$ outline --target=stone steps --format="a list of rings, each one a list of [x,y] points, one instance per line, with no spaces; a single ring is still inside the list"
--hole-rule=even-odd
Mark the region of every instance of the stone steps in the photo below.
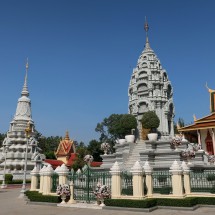
[[[131,153],[128,158],[127,162],[125,164],[125,169],[130,171],[131,167],[133,167],[133,166],[136,161],[140,161],[140,153],[139,155],[140,151],[146,150],[145,149],[145,143],[144,141],[140,141],[136,143]]]

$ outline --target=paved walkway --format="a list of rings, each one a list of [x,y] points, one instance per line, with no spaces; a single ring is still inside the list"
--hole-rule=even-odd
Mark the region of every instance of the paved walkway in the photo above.
[[[68,208],[52,206],[40,205],[36,205],[26,204],[25,200],[19,199],[18,198],[20,189],[18,188],[14,188],[16,189],[3,189],[5,190],[0,189],[0,215],[22,215],[26,214],[35,215],[60,215],[58,214],[65,215],[120,215],[138,215],[142,214],[157,215],[203,215],[201,214],[214,215],[215,213],[215,208],[200,208],[194,211],[186,211],[172,210],[160,209],[149,213],[145,212],[138,212],[126,211],[126,208],[124,211],[108,210],[83,209],[75,208]]]

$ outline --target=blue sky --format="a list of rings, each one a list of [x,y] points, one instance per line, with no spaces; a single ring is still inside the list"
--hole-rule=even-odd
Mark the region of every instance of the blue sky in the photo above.
[[[174,89],[174,101],[176,113],[175,120],[182,116],[187,124],[192,122],[194,112],[198,118],[209,114],[209,95],[205,87],[206,80],[210,88],[215,88],[214,80],[215,64],[215,1],[209,0],[154,0],[150,1],[140,0],[44,0],[31,1],[19,0],[8,0],[0,2],[0,75],[1,79],[0,90],[1,94],[0,111],[0,133],[7,132],[9,124],[15,112],[16,106],[23,84],[24,79],[26,58],[29,57],[29,87],[33,117],[37,130],[46,136],[64,135],[66,130],[69,130],[71,138],[86,143],[90,140],[99,137],[95,130],[96,124],[112,113],[127,113],[128,101],[127,91],[132,69],[136,66],[137,60],[143,49],[145,41],[144,20],[147,15],[150,29],[149,34],[150,45],[157,55],[167,72]]]

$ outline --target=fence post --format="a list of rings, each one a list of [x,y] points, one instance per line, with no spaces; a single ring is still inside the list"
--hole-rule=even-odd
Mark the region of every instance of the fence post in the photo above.
[[[39,172],[36,166],[35,166],[33,170],[32,170],[30,174],[31,176],[31,186],[30,190],[33,191],[37,190],[38,182],[38,178]]]
[[[45,170],[43,174],[44,174],[44,178],[43,181],[44,179],[43,190],[43,195],[47,195],[51,193],[52,183],[52,176],[54,172],[54,171],[51,165],[49,164]]]
[[[183,197],[184,195],[183,196],[183,191],[182,174],[182,169],[179,165],[177,161],[175,160],[170,168],[170,170],[169,170],[172,175],[172,186],[173,196],[179,197]]]
[[[148,161],[146,161],[143,168],[144,168],[145,173],[146,177],[146,181],[147,193],[147,197],[151,197],[153,194],[153,187],[152,172],[153,170],[151,166],[150,166]]]
[[[75,204],[76,202],[74,199],[74,184],[72,180],[70,183],[70,191],[71,195],[70,196],[70,200],[67,202],[70,204]]]
[[[118,162],[116,161],[112,167],[110,172],[112,176],[111,183],[111,194],[113,199],[120,198],[121,194],[121,175],[120,177],[121,172]]]
[[[134,165],[131,169],[131,171],[133,178],[133,197],[136,199],[143,199],[144,197],[144,187],[143,174],[143,170],[139,162],[140,161],[136,161]]]
[[[183,161],[181,166],[183,170],[184,178],[184,184],[185,194],[187,195],[191,193],[190,178],[190,169],[187,165],[186,162]]]
[[[44,171],[46,168],[46,166],[42,166],[44,167],[41,169],[39,173],[40,175],[40,184],[39,193],[43,193],[43,189],[44,185],[43,187],[44,181],[44,174],[43,176]]]
[[[59,176],[59,183],[60,185],[67,184],[68,180],[67,177],[68,179],[69,170],[66,166],[65,164],[62,164],[60,168],[59,168],[57,172]]]

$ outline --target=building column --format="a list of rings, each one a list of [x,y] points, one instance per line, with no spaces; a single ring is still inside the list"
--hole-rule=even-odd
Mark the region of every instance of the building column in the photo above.
[[[43,195],[49,195],[51,193],[52,183],[52,176],[54,172],[54,171],[51,165],[49,164],[43,173],[44,175],[44,180],[43,191]]]
[[[186,162],[183,161],[181,166],[183,170],[184,180],[184,184],[185,194],[188,195],[191,193],[190,178],[190,169],[187,165]]]
[[[69,183],[68,182],[68,176],[69,170],[66,166],[65,164],[62,164],[60,168],[59,168],[57,172],[59,176],[59,184],[61,185]]]
[[[118,162],[116,161],[112,167],[110,172],[112,176],[111,183],[111,187],[112,199],[116,199],[121,197],[121,175],[120,177],[121,172]]]
[[[144,197],[144,186],[143,179],[144,181],[143,176],[143,170],[139,162],[140,161],[136,161],[134,165],[131,169],[131,172],[133,176],[133,197],[136,199],[143,199]]]
[[[174,137],[174,128],[173,117],[171,120],[171,129],[170,136],[173,137]]]
[[[166,134],[169,134],[168,123],[168,113],[166,110],[164,114],[165,115],[164,126]]]
[[[213,148],[213,152],[215,156],[215,133],[214,128],[211,129],[212,136]]]
[[[40,171],[39,173],[40,175],[40,184],[39,193],[43,193],[43,189],[44,179],[44,175],[43,174],[46,168],[44,165],[43,167]]]
[[[170,168],[170,170],[169,170],[172,175],[172,188],[173,196],[178,197],[182,197],[184,196],[183,193],[182,175],[182,169],[179,165],[177,161],[175,160]]]
[[[153,194],[153,186],[152,171],[153,171],[151,166],[150,166],[148,161],[146,161],[143,168],[144,168],[145,173],[146,177],[146,181],[147,193],[147,197],[151,197]]]
[[[202,149],[201,137],[201,133],[200,130],[197,130],[198,140],[198,144],[201,148]]]
[[[35,166],[33,170],[32,170],[30,174],[31,176],[31,186],[30,190],[33,191],[37,190],[38,182],[39,171],[36,166]]]
[[[70,183],[70,191],[71,195],[70,196],[70,201],[69,199],[68,204],[75,204],[76,202],[74,199],[74,185],[72,180]]]

